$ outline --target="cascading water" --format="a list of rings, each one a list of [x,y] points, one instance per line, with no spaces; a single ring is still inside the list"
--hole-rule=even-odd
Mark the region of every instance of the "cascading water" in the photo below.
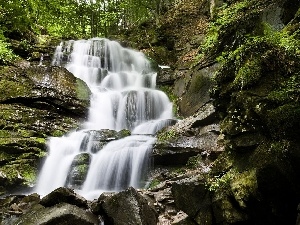
[[[57,47],[52,64],[60,67],[68,56],[65,67],[77,77],[85,81],[92,92],[88,119],[83,125],[82,130],[74,132],[62,137],[51,137],[48,144],[49,154],[39,175],[36,191],[42,195],[46,194],[61,186],[67,186],[78,188],[78,192],[88,199],[97,198],[102,191],[118,191],[130,186],[138,188],[145,186],[145,174],[147,169],[152,146],[155,140],[153,136],[158,130],[167,125],[172,117],[172,104],[164,93],[155,89],[156,83],[156,73],[152,71],[150,63],[142,53],[122,47],[119,43],[100,38],[96,38],[88,40],[70,41]],[[106,129],[118,131],[125,129],[131,130],[132,135],[122,139],[112,141],[103,146],[94,144],[97,131]],[[84,157],[87,163],[82,166],[88,167],[84,183],[78,186],[70,177],[72,165],[78,163],[80,157]]]

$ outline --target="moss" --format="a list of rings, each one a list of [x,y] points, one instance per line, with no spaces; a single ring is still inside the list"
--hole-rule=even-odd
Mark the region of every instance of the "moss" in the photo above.
[[[241,208],[246,208],[248,203],[249,199],[257,195],[257,184],[256,171],[257,170],[253,169],[252,170],[246,171],[242,173],[236,173],[233,179],[230,183],[231,190],[233,194],[235,199],[238,203]]]
[[[164,129],[160,131],[159,131],[157,135],[158,142],[159,141],[163,142],[167,141],[177,139],[178,135],[176,131],[172,129]]]
[[[296,138],[300,134],[299,130],[300,124],[300,104],[291,103],[289,104],[285,104],[274,109],[266,111],[266,122],[269,129],[274,138]]]
[[[0,152],[0,164],[9,162],[14,160],[16,157],[15,155],[9,154],[5,152]]]
[[[0,130],[0,138],[6,138],[11,137],[12,132],[7,130]]]
[[[224,189],[228,188],[233,177],[235,173],[233,170],[231,170],[223,174],[221,174],[208,178],[206,182],[206,185],[209,191],[214,192],[218,191],[220,189]]]
[[[91,93],[88,87],[85,82],[77,78],[76,81],[76,88],[77,98],[81,100],[88,100]]]
[[[51,132],[51,136],[56,137],[60,137],[64,135],[66,133],[64,131],[60,130],[53,130],[55,131]]]
[[[266,140],[266,141],[260,144],[255,150],[252,154],[250,154],[246,162],[248,166],[249,169],[254,168],[258,171],[271,165],[276,167],[278,169],[284,174],[288,175],[292,170],[289,160],[289,156],[290,144],[288,140],[282,140],[278,141],[272,140]]]
[[[37,177],[37,173],[36,168],[31,165],[27,164],[23,165],[22,164],[21,175],[24,179],[23,185],[30,186],[32,186],[35,182]]]
[[[300,75],[297,73],[287,79],[281,82],[281,84],[279,88],[271,91],[268,95],[268,99],[277,103],[286,103],[292,101],[298,101],[299,93],[300,95]]]
[[[242,89],[247,88],[258,82],[261,76],[261,63],[259,58],[250,58],[252,59],[247,59],[244,63],[238,70],[234,80],[233,81],[232,85],[234,86],[234,89]]]
[[[161,181],[157,179],[153,179],[153,181],[152,179],[148,186],[149,189],[154,188],[161,183]]]
[[[124,129],[122,130],[120,130],[117,134],[117,138],[123,138],[131,135],[131,134],[130,130]]]
[[[34,134],[35,132],[31,130],[19,129],[18,129],[17,133],[18,131],[19,136],[24,137],[30,137],[34,136]]]
[[[82,165],[77,165],[74,167],[74,171],[76,171],[76,177],[77,181],[78,179],[82,181],[82,184],[85,179],[89,168],[89,165],[85,164],[80,164]]]
[[[1,99],[1,100],[5,100],[8,98],[12,98],[21,96],[25,96],[28,92],[28,88],[25,86],[21,85],[18,83],[13,81],[5,80],[1,80],[0,83],[0,89],[2,90]]]
[[[17,185],[31,186],[35,182],[37,173],[35,166],[30,161],[26,160],[18,160],[13,162],[9,165],[1,166],[0,171],[5,178],[5,185],[8,186],[14,186],[15,189]]]

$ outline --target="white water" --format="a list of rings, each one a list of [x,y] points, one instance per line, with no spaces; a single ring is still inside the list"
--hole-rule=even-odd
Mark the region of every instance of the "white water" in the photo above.
[[[36,189],[39,194],[44,195],[59,187],[66,185],[73,159],[80,154],[89,154],[90,160],[89,169],[85,181],[79,188],[78,192],[88,199],[97,198],[102,191],[118,191],[130,186],[137,188],[144,187],[152,146],[155,141],[153,134],[163,127],[167,125],[172,117],[172,104],[164,93],[155,89],[156,83],[156,73],[152,71],[150,63],[142,53],[121,47],[119,43],[105,39],[96,38],[91,40],[70,41],[57,47],[52,64],[58,66],[63,65],[64,58],[68,57],[68,63],[64,66],[77,77],[85,81],[91,90],[92,94],[88,120],[83,125],[83,129],[59,138],[51,137],[48,144],[49,154],[40,173]],[[122,139],[110,142],[101,149],[96,150],[92,143],[93,136],[88,131],[104,129],[116,130],[129,129],[132,135]],[[72,187],[72,183],[67,185]],[[87,144],[83,144],[87,140]]]

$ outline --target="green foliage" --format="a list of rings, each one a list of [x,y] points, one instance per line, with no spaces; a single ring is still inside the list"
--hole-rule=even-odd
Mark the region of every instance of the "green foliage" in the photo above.
[[[222,188],[224,188],[228,187],[230,183],[234,176],[234,172],[230,171],[224,174],[221,174],[207,179],[207,181],[206,185],[208,188],[208,190],[212,192]]]
[[[271,91],[268,96],[268,99],[277,103],[294,101],[298,101],[299,100],[300,92],[300,75],[297,73],[296,73],[283,82],[280,88],[275,90]]]
[[[260,7],[261,3],[255,0],[246,0],[242,1],[239,1],[231,5],[225,4],[221,7],[217,9],[215,16],[209,26],[207,34],[203,44],[199,48],[200,53],[195,60],[201,60],[201,58],[216,54],[222,50],[219,48],[228,48],[233,47],[224,45],[224,37],[229,36],[233,36],[233,32],[235,32],[234,35],[240,39],[243,39],[243,26],[245,22],[247,23],[248,17],[255,17],[255,15],[258,15],[261,10]],[[235,30],[238,26],[240,28]]]
[[[258,58],[254,58],[250,59],[247,59],[244,63],[238,70],[236,74],[236,76],[232,84],[235,88],[236,89],[242,89],[246,87],[250,86],[254,84],[258,81],[261,76],[261,72],[260,59]]]
[[[177,132],[175,130],[171,129],[165,130],[167,129],[164,129],[159,132],[157,137],[159,141],[167,141],[172,139],[176,139],[177,135]]]
[[[9,48],[9,44],[5,42],[2,40],[0,40],[0,65],[6,65],[15,60],[19,58],[13,53],[14,52],[10,49]]]
[[[34,0],[11,0],[0,2],[0,28],[4,33],[6,37],[12,38],[18,40],[28,39],[28,43],[35,41],[30,37],[30,33],[41,34],[47,34],[62,38],[85,38],[99,36],[108,36],[109,34],[118,32],[119,30],[138,25],[146,20],[155,18],[163,12],[162,7],[166,4],[165,1],[159,0],[152,1],[150,0],[113,0],[109,1],[99,0]]]
[[[161,183],[161,181],[157,179],[153,179],[153,181],[152,179],[148,186],[149,189],[154,188]]]
[[[282,73],[282,75],[294,73],[295,64],[300,55],[300,41],[295,37],[297,33],[291,34],[286,30],[277,31],[271,28],[271,26],[267,24],[262,24],[263,31],[261,35],[252,36],[248,36],[244,43],[239,46],[235,49],[226,51],[223,51],[219,57],[217,57],[217,61],[222,65],[220,70],[216,72],[214,79],[219,84],[231,81],[230,88],[234,90],[247,89],[258,83],[261,78],[265,74],[262,70],[262,68],[270,70],[275,70],[278,74]],[[290,97],[295,99],[297,94],[297,87],[299,87],[298,76],[293,75],[284,85],[282,85],[282,90],[271,93],[271,98],[286,98],[287,100],[289,94],[294,94]],[[216,91],[216,87],[215,89],[212,91]]]
[[[268,110],[266,117],[268,127],[272,134],[273,138],[279,139],[284,138],[298,138],[298,133],[296,132],[299,128],[300,114],[300,104],[298,103],[288,103],[271,110]]]
[[[52,136],[56,137],[60,137],[64,135],[66,133],[64,131],[60,130],[56,130],[52,132],[51,135]]]

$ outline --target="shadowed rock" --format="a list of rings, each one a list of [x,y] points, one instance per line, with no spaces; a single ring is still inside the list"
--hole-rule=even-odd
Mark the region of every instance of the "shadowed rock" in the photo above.
[[[144,225],[157,225],[157,215],[155,210],[147,201],[142,195],[137,192],[134,188],[131,187],[126,190],[112,195],[108,195],[102,194],[98,200],[98,204],[102,206],[101,207],[104,213],[106,218],[105,223],[109,224],[120,225],[137,225],[135,224]]]
[[[47,208],[42,208],[34,209],[29,213],[19,218],[16,222],[16,224],[25,225],[29,225],[33,224],[38,225],[66,225],[70,224],[75,225],[98,225],[99,223],[97,216],[87,211],[76,206],[65,203],[60,203],[62,204],[57,205]]]
[[[84,198],[77,194],[72,190],[64,187],[61,187],[56,189],[41,199],[40,204],[46,207],[54,206],[55,205],[61,203],[67,203],[78,206],[79,207],[87,208],[87,200],[84,199]]]

